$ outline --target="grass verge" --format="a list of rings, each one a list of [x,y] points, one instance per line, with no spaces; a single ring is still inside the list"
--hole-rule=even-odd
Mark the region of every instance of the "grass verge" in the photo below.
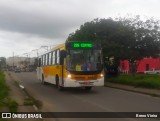
[[[5,106],[8,107],[10,112],[17,112],[17,109],[18,105],[16,101],[8,97],[9,95],[9,91],[10,91],[8,86],[6,84],[5,79],[5,75],[3,71],[0,71],[0,108]]]
[[[0,107],[4,106],[5,104],[6,106],[5,102],[9,94],[9,89],[6,84],[5,81],[5,76],[3,72],[1,70],[0,73]]]
[[[106,78],[106,81],[114,83],[118,83],[120,84],[131,85],[137,87],[143,87],[147,88],[160,89],[160,75],[143,75],[139,74],[132,76],[134,75],[128,74],[122,74],[117,77]]]

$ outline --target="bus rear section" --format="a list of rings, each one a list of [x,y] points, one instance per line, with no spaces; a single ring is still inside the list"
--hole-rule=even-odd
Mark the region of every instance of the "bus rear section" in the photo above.
[[[104,86],[104,79],[103,74],[96,74],[92,75],[86,74],[88,75],[83,75],[69,74],[67,78],[64,78],[64,87],[89,87],[100,86]]]

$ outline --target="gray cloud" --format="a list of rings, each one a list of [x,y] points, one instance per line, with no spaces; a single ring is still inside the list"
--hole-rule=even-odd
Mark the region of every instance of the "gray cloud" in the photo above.
[[[9,4],[6,3],[0,4],[0,29],[3,30],[24,33],[39,35],[39,36],[52,38],[54,37],[58,37],[60,36],[65,37],[66,32],[74,26],[77,26],[78,24],[82,24],[85,20],[91,16],[91,13],[84,10],[79,6],[73,2],[67,3],[62,3],[65,1],[60,0],[60,2],[54,2],[54,3],[50,1],[45,2],[43,1],[38,2],[39,1],[34,1],[32,5],[28,2],[20,3],[18,7],[17,3],[16,5]],[[37,2],[38,3],[37,7],[35,2]],[[69,5],[74,5],[72,6],[67,6]],[[47,2],[51,2],[50,4]]]
[[[0,52],[5,52],[0,54],[0,56],[11,56],[14,50],[18,54],[24,53],[24,51],[30,51],[33,49],[38,48],[42,45],[46,45],[51,46],[51,45],[64,42],[67,38],[69,34],[79,28],[79,26],[85,23],[85,22],[93,20],[95,18],[102,18],[113,17],[119,14],[124,16],[128,13],[136,14],[153,16],[159,18],[160,18],[159,11],[159,0],[100,0],[1,0],[0,3]]]

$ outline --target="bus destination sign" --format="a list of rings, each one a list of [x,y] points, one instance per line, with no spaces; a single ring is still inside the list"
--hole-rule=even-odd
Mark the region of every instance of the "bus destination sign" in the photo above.
[[[75,42],[74,44],[73,42],[73,47],[76,48],[92,48],[93,46],[93,44],[91,43],[81,43]]]

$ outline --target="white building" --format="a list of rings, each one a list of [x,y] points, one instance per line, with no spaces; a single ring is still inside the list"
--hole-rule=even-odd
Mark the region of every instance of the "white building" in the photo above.
[[[10,57],[6,59],[6,64],[9,66],[14,66],[22,68],[30,65],[34,65],[35,61],[35,58],[19,57],[17,56],[13,57]]]

